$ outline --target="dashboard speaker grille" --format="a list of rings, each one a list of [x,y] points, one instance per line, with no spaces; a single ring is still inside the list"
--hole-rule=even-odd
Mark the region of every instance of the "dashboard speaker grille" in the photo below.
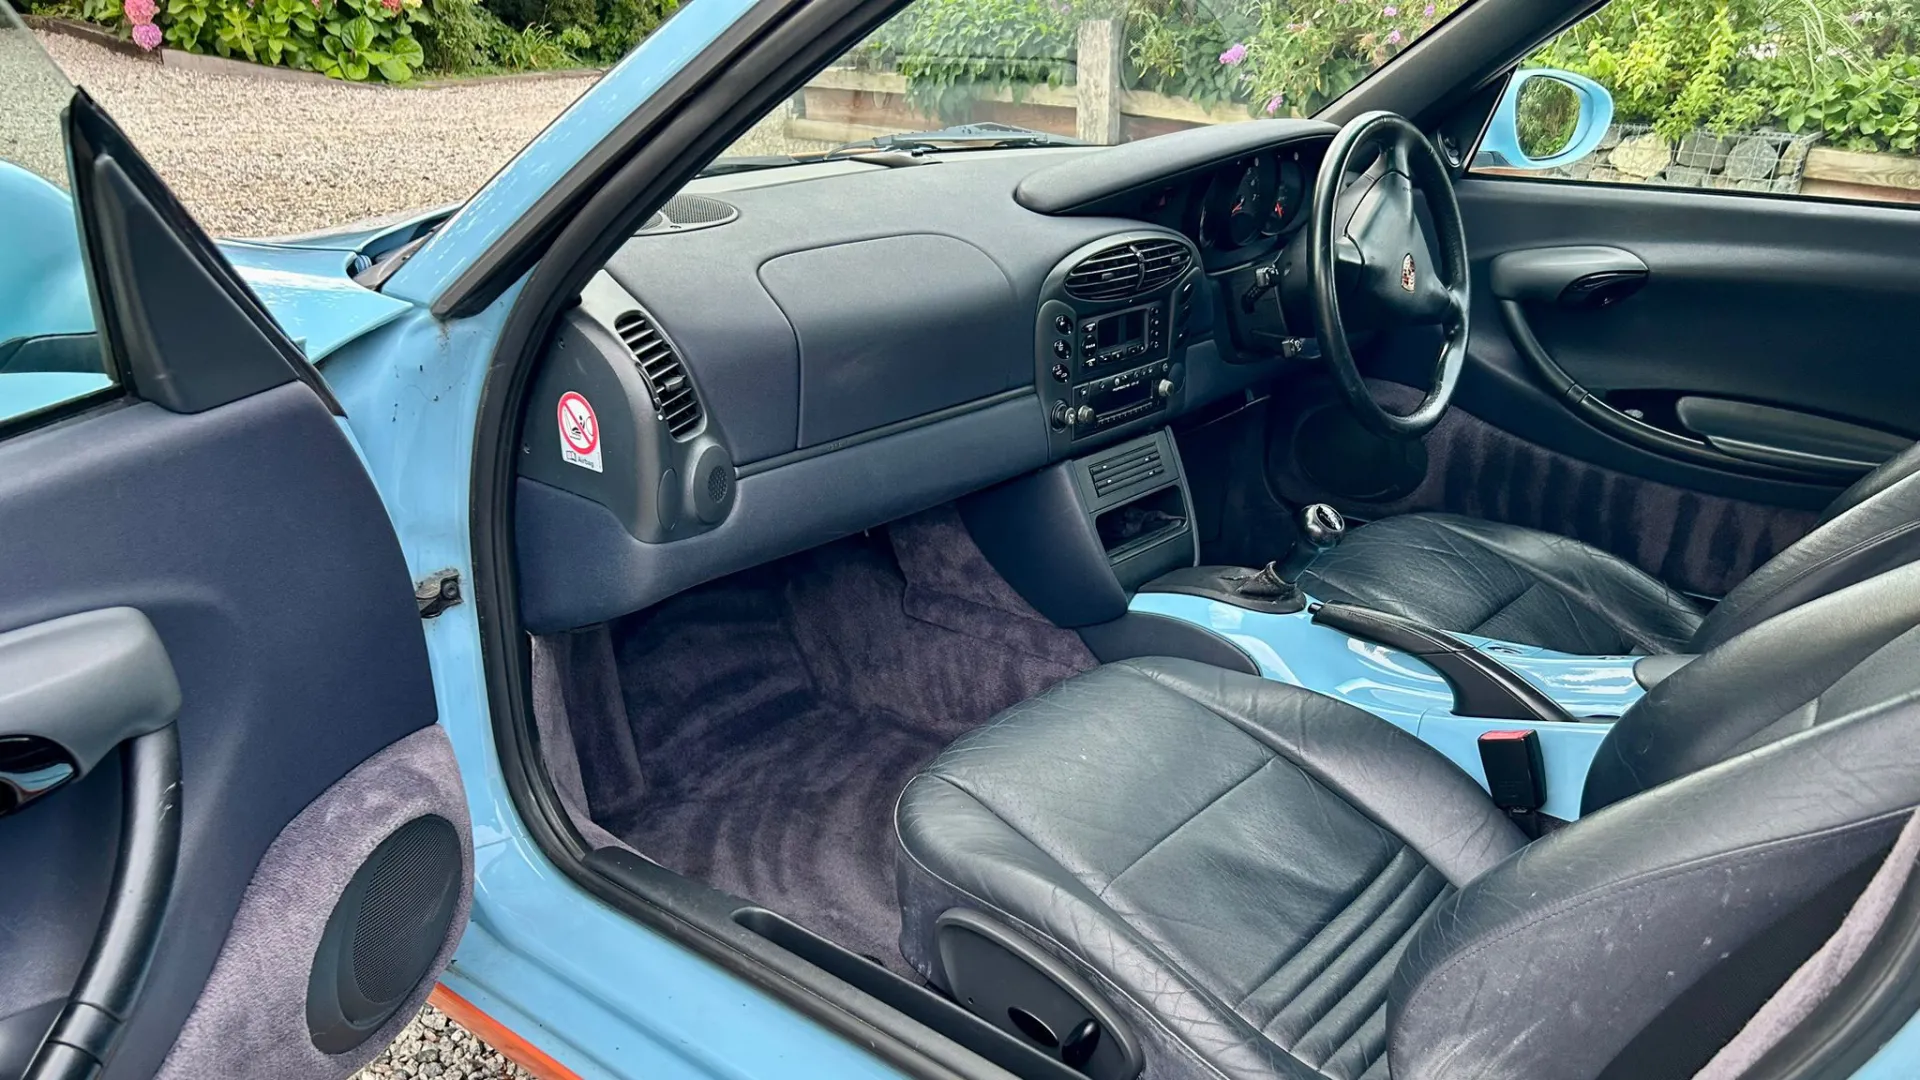
[[[1184,244],[1173,240],[1151,240],[1110,247],[1086,258],[1069,270],[1064,282],[1065,291],[1076,298],[1093,301],[1118,300],[1163,288],[1184,273],[1192,263],[1191,253]]]
[[[739,216],[738,208],[729,203],[702,195],[681,194],[675,196],[649,218],[637,232],[641,235],[668,232],[687,231],[727,224]]]
[[[630,352],[654,402],[657,413],[675,439],[685,439],[699,430],[703,416],[702,408],[681,359],[647,316],[636,310],[623,313],[615,321],[614,330]]]

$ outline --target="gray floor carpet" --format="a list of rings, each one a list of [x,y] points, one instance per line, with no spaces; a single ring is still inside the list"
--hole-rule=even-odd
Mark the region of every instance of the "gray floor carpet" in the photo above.
[[[1041,620],[994,574],[948,508],[692,590],[610,628],[626,729],[616,735],[585,717],[573,717],[588,801],[598,822],[662,865],[768,907],[852,949],[904,970],[897,948],[899,924],[893,877],[893,804],[909,777],[948,743],[1000,710],[1095,662],[1076,636]]]

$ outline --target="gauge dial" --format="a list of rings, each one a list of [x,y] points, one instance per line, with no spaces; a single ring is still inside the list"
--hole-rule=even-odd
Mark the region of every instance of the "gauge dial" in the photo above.
[[[1236,162],[1217,174],[1208,202],[1207,225],[1212,231],[1215,245],[1225,250],[1244,247],[1258,240],[1270,217],[1278,188],[1278,166],[1271,156],[1261,156]]]
[[[1304,207],[1305,188],[1303,171],[1296,155],[1290,155],[1278,161],[1276,188],[1270,212],[1262,230],[1264,235],[1276,237],[1296,223]]]

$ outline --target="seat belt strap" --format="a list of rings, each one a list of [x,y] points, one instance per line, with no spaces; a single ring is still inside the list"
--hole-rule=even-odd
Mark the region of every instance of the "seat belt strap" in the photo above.
[[[1738,1080],[1812,1013],[1855,967],[1890,916],[1896,900],[1904,889],[1920,854],[1920,811],[1910,815],[1895,844],[1831,937],[1781,985],[1739,1032],[1695,1075],[1694,1080]]]

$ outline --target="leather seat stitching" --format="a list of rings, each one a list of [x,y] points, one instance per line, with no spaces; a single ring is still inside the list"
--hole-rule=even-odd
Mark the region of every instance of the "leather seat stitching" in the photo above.
[[[1136,867],[1156,850],[1198,819],[1214,806],[1260,774],[1277,760],[1277,756],[1260,743],[1262,749],[1267,751],[1267,757],[1247,773],[1198,808],[1107,880],[1106,884],[1100,887],[1095,895],[1104,902],[1110,889],[1128,872]]]
[[[1491,612],[1477,622],[1474,627],[1465,632],[1478,635],[1490,623],[1509,610],[1537,589],[1543,587],[1541,582],[1536,579],[1525,585],[1520,592],[1498,606]]]
[[[920,860],[899,834],[898,801],[896,801],[896,846],[913,864],[930,877],[1036,939],[1049,945],[1058,955],[1075,961],[1083,976],[1090,976],[1116,999],[1125,1001],[1209,1072],[1220,1080],[1234,1080],[1220,1068],[1208,1060],[1176,1030],[1125,988],[1115,983],[1095,965],[1042,929],[946,878]],[[1162,955],[1160,959],[1165,970],[1190,992],[1203,999],[1213,999],[1211,995],[1184,977],[1177,966]],[[999,820],[999,815],[983,803],[982,808]],[[1222,1014],[1239,1019],[1236,1013],[1223,1009]],[[1152,949],[1147,943],[1141,942],[1142,949]],[[932,776],[945,783],[946,777]]]
[[[1339,799],[1388,836],[1410,848],[1452,885],[1463,887],[1466,881],[1457,882],[1420,846],[1378,818],[1371,807],[1335,779],[1296,757],[1284,748],[1270,743],[1256,725],[1214,707],[1206,701],[1188,696],[1162,679],[1157,672],[1140,667],[1129,661],[1119,661],[1109,667],[1124,667],[1189,700],[1236,728],[1298,770],[1305,777]],[[1414,745],[1424,747],[1415,737],[1402,732],[1403,737],[1414,740]],[[1390,722],[1374,717],[1375,722],[1392,726]],[[1308,694],[1312,692],[1293,688],[1300,693]],[[1357,706],[1343,706],[1359,712]]]
[[[1286,1048],[1302,1061],[1307,1060],[1294,1048],[1307,1041],[1322,1024],[1372,976],[1389,963],[1396,970],[1413,936],[1438,907],[1452,894],[1443,882],[1442,887],[1421,909],[1419,913],[1397,934],[1347,990]],[[1316,1069],[1333,1059],[1364,1028],[1367,1019],[1386,1006],[1392,975],[1391,971],[1376,989],[1380,999],[1375,1007],[1359,1017],[1355,1024],[1321,1062],[1315,1064]],[[1272,1026],[1271,1020],[1263,1032]]]
[[[1409,846],[1403,844],[1372,878],[1361,884],[1333,916],[1329,917],[1325,922],[1295,948],[1279,958],[1260,976],[1234,1006],[1236,1013],[1271,980],[1320,939],[1368,890],[1394,870],[1395,864],[1403,857],[1418,859],[1417,853]],[[1290,999],[1275,1012],[1283,1011]],[[1339,948],[1344,951],[1346,944]]]
[[[1461,542],[1467,543],[1513,567],[1524,568],[1531,577],[1600,619],[1638,647],[1666,649],[1665,645],[1633,633],[1605,613],[1596,596],[1556,577],[1534,563],[1510,554],[1495,546],[1485,543],[1446,519],[1445,515],[1422,514],[1421,519]],[[1655,587],[1670,606],[1696,620],[1696,628],[1701,617],[1700,612],[1689,604],[1685,604],[1670,586],[1618,556],[1569,537],[1551,537],[1566,543],[1569,550],[1578,552],[1582,558],[1621,574],[1624,578],[1641,577]]]

